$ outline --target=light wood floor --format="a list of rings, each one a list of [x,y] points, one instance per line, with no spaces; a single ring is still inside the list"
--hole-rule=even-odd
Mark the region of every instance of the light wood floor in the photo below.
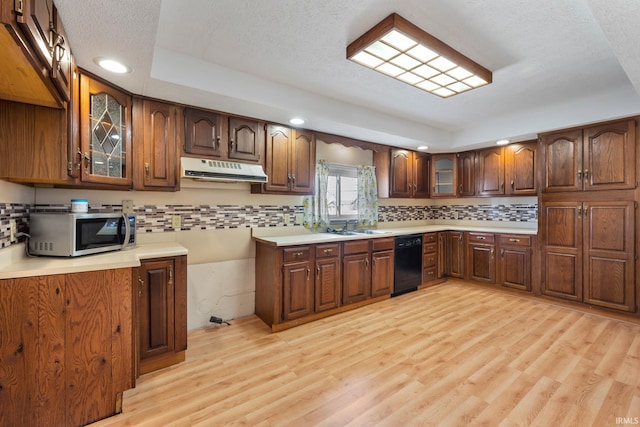
[[[218,326],[190,333],[186,362],[139,378],[137,388],[124,393],[124,413],[92,425],[193,426],[247,425],[252,426],[408,426],[412,425],[437,426],[617,426],[640,418],[640,325],[605,318],[476,286],[451,281],[447,283],[274,334],[255,316],[232,321],[232,326]]]

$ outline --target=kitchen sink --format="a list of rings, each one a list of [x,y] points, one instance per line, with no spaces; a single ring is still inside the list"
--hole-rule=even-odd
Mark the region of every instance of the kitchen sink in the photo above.
[[[392,233],[391,231],[377,230],[364,230],[360,232],[357,233],[360,234],[387,234]]]

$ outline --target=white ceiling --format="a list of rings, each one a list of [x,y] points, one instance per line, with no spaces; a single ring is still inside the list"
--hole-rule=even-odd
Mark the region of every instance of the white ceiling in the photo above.
[[[626,116],[640,113],[640,2],[634,0],[178,0],[56,0],[78,65],[138,94],[284,123],[292,116],[304,116],[307,128],[411,149],[426,144],[431,152],[454,151],[490,145],[497,139],[529,140],[538,132]],[[446,99],[440,98],[346,60],[346,45],[394,11],[492,71],[493,84]],[[133,73],[120,77],[100,70],[92,61],[98,56],[118,58],[133,68]]]

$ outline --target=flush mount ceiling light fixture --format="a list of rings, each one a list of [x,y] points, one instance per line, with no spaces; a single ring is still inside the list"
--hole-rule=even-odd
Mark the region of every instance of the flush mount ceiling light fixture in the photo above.
[[[492,72],[478,64],[400,16],[393,13],[353,42],[347,48],[347,58],[353,61],[433,94],[445,98],[488,84],[492,82]]]
[[[131,68],[124,64],[114,59],[99,57],[94,58],[94,62],[102,68],[108,71],[119,74],[124,74],[131,73]]]

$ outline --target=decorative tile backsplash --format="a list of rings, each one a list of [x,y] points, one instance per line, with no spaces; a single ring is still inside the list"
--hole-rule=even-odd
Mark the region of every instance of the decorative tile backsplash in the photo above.
[[[265,227],[301,225],[296,222],[296,215],[304,213],[301,205],[288,206],[266,205],[141,205],[136,207],[138,233],[172,231],[172,216],[179,215],[181,219],[181,230],[196,230]],[[494,205],[454,205],[432,206],[379,206],[379,222],[385,222],[421,220],[469,220],[519,222],[537,222],[537,204]],[[33,211],[44,212],[65,212],[70,210],[70,205],[33,205],[0,203],[0,248],[8,247],[10,243],[10,219],[16,219],[19,231],[28,232],[28,223],[29,213]],[[118,212],[122,210],[122,205],[90,205],[90,212]]]

